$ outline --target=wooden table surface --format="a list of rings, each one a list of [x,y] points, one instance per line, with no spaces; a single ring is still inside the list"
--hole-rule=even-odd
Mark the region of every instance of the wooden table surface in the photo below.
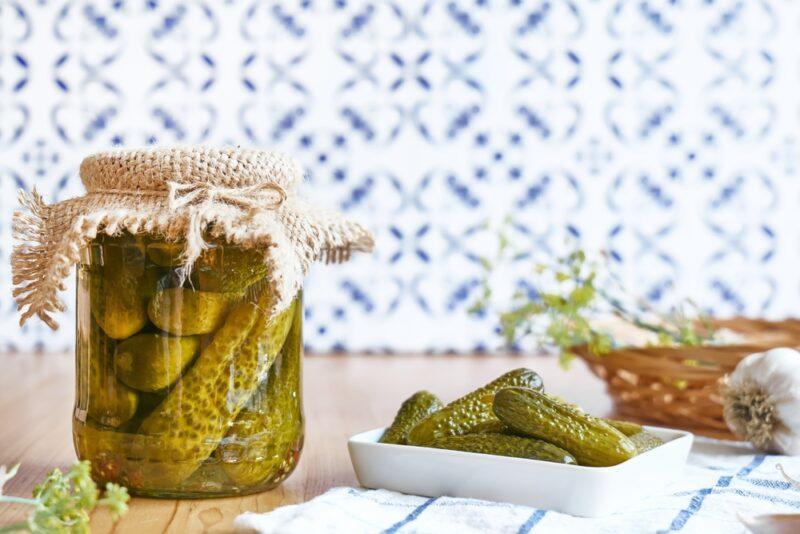
[[[538,356],[521,357],[501,356],[397,356],[309,356],[304,361],[304,394],[306,421],[306,442],[298,468],[284,484],[275,490],[251,496],[206,500],[164,500],[133,498],[127,515],[115,525],[104,511],[96,512],[92,519],[93,533],[105,532],[147,534],[153,532],[228,532],[234,516],[245,511],[267,511],[279,506],[306,501],[336,486],[357,485],[346,448],[347,437],[356,433],[389,423],[402,400],[418,389],[428,389],[449,401],[515,367],[532,367],[540,372],[549,391],[578,403],[596,415],[607,415],[612,407],[603,382],[592,376],[581,362],[575,362],[568,372],[561,370],[553,358]],[[71,436],[71,415],[74,390],[74,369],[71,354],[10,354],[0,356],[0,465],[22,464],[19,474],[4,489],[5,494],[29,496],[33,486],[55,467],[68,467],[75,459]],[[0,526],[22,520],[25,507],[0,505]]]

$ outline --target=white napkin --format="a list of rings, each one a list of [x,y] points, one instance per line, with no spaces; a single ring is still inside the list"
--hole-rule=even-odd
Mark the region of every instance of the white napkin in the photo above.
[[[262,533],[299,534],[332,533],[352,534],[369,533],[403,534],[416,533],[504,533],[525,534],[529,532],[573,533],[613,533],[672,532],[710,534],[719,532],[732,533],[748,532],[739,519],[770,513],[800,513],[800,491],[784,480],[775,464],[781,464],[788,474],[800,477],[800,458],[757,454],[744,445],[701,438],[697,440],[681,479],[657,495],[631,504],[628,510],[601,518],[579,518],[555,512],[508,504],[449,497],[430,498],[405,495],[385,490],[369,490],[350,488],[335,488],[306,503],[283,507],[264,514],[246,513],[237,517],[234,524],[238,529]]]

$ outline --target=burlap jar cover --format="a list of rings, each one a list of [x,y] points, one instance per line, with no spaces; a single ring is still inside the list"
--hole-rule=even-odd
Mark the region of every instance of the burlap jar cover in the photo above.
[[[302,169],[293,159],[275,152],[236,148],[220,149],[197,147],[109,151],[88,157],[81,164],[80,175],[87,192],[84,196],[47,206],[36,191],[20,193],[20,202],[27,210],[15,212],[13,226],[15,246],[12,256],[14,296],[21,312],[21,324],[35,314],[53,329],[58,327],[51,314],[65,308],[58,294],[85,246],[99,234],[116,235],[124,232],[153,235],[170,242],[184,242],[181,270],[185,275],[211,240],[220,240],[248,248],[262,249],[273,274],[271,281],[277,294],[276,311],[287,306],[300,288],[307,269],[313,261],[344,262],[355,251],[370,252],[374,245],[369,231],[337,213],[313,207],[297,197],[297,186],[302,178]]]

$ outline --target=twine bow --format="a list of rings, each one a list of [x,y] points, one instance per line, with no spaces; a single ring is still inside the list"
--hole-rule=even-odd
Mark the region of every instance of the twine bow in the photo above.
[[[185,207],[219,202],[236,206],[245,210],[264,209],[278,209],[286,199],[287,194],[283,187],[272,182],[266,182],[244,187],[224,187],[202,182],[184,184],[171,181],[167,183],[168,189],[168,204],[170,209],[179,209]]]
[[[186,243],[182,254],[183,266],[178,270],[182,278],[188,275],[194,262],[208,245],[204,237],[210,215],[205,208],[217,203],[222,203],[238,207],[250,213],[263,209],[273,210],[281,206],[287,198],[287,194],[283,187],[272,182],[265,182],[243,187],[223,187],[202,182],[190,183],[186,184],[168,181],[168,207],[172,210],[188,208],[187,228],[185,237]]]

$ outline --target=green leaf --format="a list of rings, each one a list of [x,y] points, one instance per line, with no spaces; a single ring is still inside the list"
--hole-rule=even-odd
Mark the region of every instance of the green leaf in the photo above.
[[[75,463],[66,474],[56,468],[39,484],[34,488],[32,500],[25,503],[34,506],[25,523],[25,528],[35,534],[81,534],[89,532],[90,513],[97,505],[108,506],[115,520],[127,510],[128,493],[126,489],[113,484],[107,485],[107,495],[102,499],[98,499],[99,493],[95,484],[91,477],[91,467],[88,461]],[[8,528],[18,527],[20,525],[12,525]],[[19,502],[23,499],[18,499],[14,502]],[[12,499],[5,496],[6,500]]]
[[[540,297],[544,304],[551,307],[556,307],[558,308],[562,306],[566,303],[566,300],[562,297],[558,295],[546,293],[541,293]]]
[[[590,285],[586,285],[575,288],[570,294],[569,300],[577,307],[582,308],[587,306],[594,300],[595,294],[594,288]]]
[[[106,489],[105,497],[98,501],[98,505],[104,506],[108,508],[114,521],[115,521],[128,511],[129,494],[125,487],[110,482],[106,484]]]
[[[559,364],[563,369],[568,370],[571,366],[572,361],[578,356],[572,352],[568,351],[561,351],[559,355]]]

